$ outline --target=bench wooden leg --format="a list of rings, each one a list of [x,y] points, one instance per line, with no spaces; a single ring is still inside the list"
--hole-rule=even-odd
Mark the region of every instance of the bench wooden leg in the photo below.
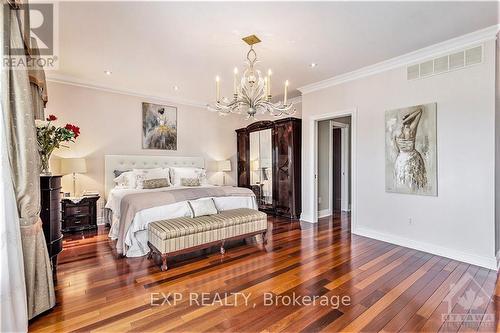
[[[225,253],[224,244],[225,242],[226,241],[222,240],[220,250],[220,252],[223,256]]]
[[[268,232],[266,231],[262,233],[262,239],[264,247],[266,245],[267,245],[268,238],[267,240],[267,238]]]
[[[161,270],[163,271],[167,271],[168,268],[167,263],[167,256],[166,254],[162,254],[161,256],[162,260]]]
[[[151,259],[153,257],[153,253],[154,251],[149,242],[148,241],[148,246],[150,250],[148,253],[147,258],[147,259]]]

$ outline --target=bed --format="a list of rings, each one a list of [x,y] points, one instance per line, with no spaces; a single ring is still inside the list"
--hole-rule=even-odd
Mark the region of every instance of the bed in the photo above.
[[[106,222],[111,225],[109,237],[116,241],[116,249],[118,253],[130,257],[137,257],[146,255],[149,250],[147,243],[147,228],[149,223],[160,220],[181,217],[190,215],[190,210],[186,199],[195,200],[201,200],[208,197],[213,199],[218,210],[222,211],[231,209],[244,208],[257,209],[255,196],[251,190],[245,188],[223,187],[208,184],[194,187],[175,186],[153,189],[133,189],[116,186],[113,180],[115,170],[126,171],[136,168],[181,167],[205,168],[204,159],[200,157],[121,155],[105,155],[105,195],[106,199],[105,212]]]

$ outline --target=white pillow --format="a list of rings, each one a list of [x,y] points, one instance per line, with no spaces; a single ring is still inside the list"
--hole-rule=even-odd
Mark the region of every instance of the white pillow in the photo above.
[[[157,179],[166,179],[168,186],[172,185],[171,184],[170,179],[169,168],[156,168],[152,169],[134,169],[133,171],[136,176],[136,188],[139,189],[143,189],[143,186],[144,180]]]
[[[212,198],[208,198],[210,199],[201,199],[192,201],[188,201],[188,205],[190,209],[191,213],[191,217],[193,218],[201,216],[211,215],[218,214],[218,211]]]
[[[181,186],[181,178],[196,178],[200,179],[200,185],[206,185],[207,183],[206,174],[206,170],[201,168],[185,167],[174,167],[170,168],[171,176],[171,183],[175,186]]]
[[[120,176],[116,177],[113,181],[119,186],[132,189],[136,188],[136,174],[132,171],[126,171],[128,172],[123,172]]]

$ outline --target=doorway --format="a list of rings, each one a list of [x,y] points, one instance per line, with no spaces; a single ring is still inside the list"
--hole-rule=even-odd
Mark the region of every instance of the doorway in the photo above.
[[[329,217],[337,217],[348,214],[351,210],[351,147],[352,143],[351,136],[351,131],[352,119],[351,115],[339,117],[334,117],[317,121],[317,139],[316,143],[317,173],[317,184],[316,188],[317,202],[317,209],[316,213],[318,218]]]
[[[351,197],[350,193],[351,183],[350,171],[351,139],[350,135],[351,117],[347,115],[347,117],[336,118],[330,121],[332,135],[331,150],[330,155],[332,160],[331,175],[331,191],[332,195],[330,197],[332,201],[332,213],[337,212],[350,212]]]

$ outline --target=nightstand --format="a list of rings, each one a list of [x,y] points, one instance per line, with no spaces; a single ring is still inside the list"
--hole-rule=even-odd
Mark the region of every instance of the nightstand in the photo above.
[[[62,210],[62,231],[66,233],[71,232],[84,230],[97,229],[97,202],[100,197],[98,196],[87,196],[89,197],[69,198],[62,198],[61,202]]]

